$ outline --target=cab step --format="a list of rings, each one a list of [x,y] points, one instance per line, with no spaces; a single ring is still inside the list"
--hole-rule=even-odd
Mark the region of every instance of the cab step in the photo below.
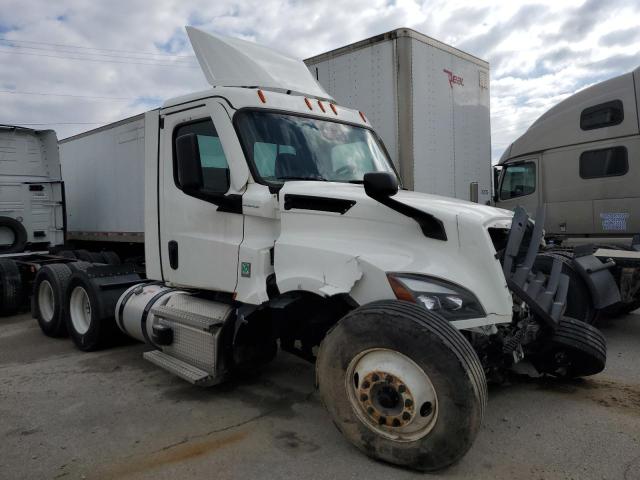
[[[214,377],[207,372],[174,357],[166,354],[159,350],[154,350],[143,353],[143,358],[148,361],[193,384],[201,386],[209,386],[216,383]]]

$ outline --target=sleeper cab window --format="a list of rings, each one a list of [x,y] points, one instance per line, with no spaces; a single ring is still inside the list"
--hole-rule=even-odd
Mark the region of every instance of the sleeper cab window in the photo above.
[[[586,151],[580,155],[579,164],[579,169],[580,177],[584,179],[588,179],[617,176],[625,175],[628,171],[628,153],[626,147],[622,146]]]
[[[536,165],[532,161],[520,164],[510,165],[506,167],[500,189],[500,200],[506,200],[531,194],[535,192],[536,184]]]
[[[229,166],[226,158],[217,132],[211,119],[204,119],[199,121],[183,124],[176,127],[173,134],[174,150],[174,179],[177,186],[186,191],[180,181],[179,169],[184,167],[178,165],[177,152],[178,139],[193,134],[197,140],[199,161],[194,162],[193,169],[199,179],[200,186],[195,193],[208,194],[223,194],[227,192],[229,187]]]
[[[624,114],[622,101],[618,100],[614,100],[583,109],[580,118],[580,128],[583,130],[589,130],[613,126],[620,124],[624,119]]]

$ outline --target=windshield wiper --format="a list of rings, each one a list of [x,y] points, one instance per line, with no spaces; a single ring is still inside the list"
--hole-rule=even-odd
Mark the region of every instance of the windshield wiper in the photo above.
[[[280,176],[282,177],[277,177],[278,180],[304,180],[323,181],[328,181],[327,179],[321,176]]]

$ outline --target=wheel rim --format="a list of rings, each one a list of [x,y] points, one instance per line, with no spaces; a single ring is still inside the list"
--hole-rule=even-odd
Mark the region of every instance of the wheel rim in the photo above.
[[[72,291],[70,299],[70,307],[69,312],[73,327],[78,334],[85,334],[89,329],[91,321],[91,305],[89,297],[85,289],[81,286],[77,286]]]
[[[367,350],[354,357],[347,368],[346,385],[349,400],[356,415],[375,433],[392,440],[403,442],[415,441],[427,435],[436,423],[438,412],[438,403],[435,389],[428,375],[411,359],[399,352],[381,348]]]
[[[45,280],[40,283],[38,290],[38,307],[43,321],[50,323],[54,318],[55,300],[52,286],[49,281]]]

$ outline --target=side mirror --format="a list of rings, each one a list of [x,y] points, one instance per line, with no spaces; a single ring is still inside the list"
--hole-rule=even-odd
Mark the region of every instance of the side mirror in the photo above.
[[[196,191],[202,189],[203,185],[203,179],[198,138],[194,133],[190,133],[181,136],[176,139],[176,154],[178,181],[180,187],[184,190]]]
[[[493,194],[492,196],[494,204],[498,202],[499,198],[499,181],[500,175],[502,168],[502,166],[494,166],[493,169]]]
[[[386,172],[371,172],[365,174],[363,180],[364,188],[367,195],[374,199],[394,196],[398,191],[398,180],[394,174]]]

